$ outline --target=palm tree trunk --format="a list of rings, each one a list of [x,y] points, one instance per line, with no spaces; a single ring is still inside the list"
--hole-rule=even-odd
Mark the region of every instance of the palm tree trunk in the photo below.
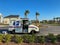
[[[38,19],[37,18],[37,14],[36,17],[36,22]]]
[[[25,15],[25,18],[27,18],[27,15]]]
[[[36,16],[36,27],[37,25],[37,14]]]

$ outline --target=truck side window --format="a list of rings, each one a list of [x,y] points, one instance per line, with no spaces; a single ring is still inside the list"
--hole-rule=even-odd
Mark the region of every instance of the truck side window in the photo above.
[[[16,25],[19,26],[19,21],[18,22],[17,20]]]

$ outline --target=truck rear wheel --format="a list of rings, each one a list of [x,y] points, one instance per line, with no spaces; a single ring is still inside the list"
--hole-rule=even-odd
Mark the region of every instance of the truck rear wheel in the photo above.
[[[15,30],[13,30],[12,33],[15,34]]]

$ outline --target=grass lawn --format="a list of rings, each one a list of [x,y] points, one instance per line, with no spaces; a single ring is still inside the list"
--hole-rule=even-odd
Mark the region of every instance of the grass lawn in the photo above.
[[[56,26],[60,26],[60,24],[51,24],[49,25]]]

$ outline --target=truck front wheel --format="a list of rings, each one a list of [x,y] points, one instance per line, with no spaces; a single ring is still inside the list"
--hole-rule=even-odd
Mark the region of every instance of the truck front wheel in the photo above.
[[[33,30],[32,29],[31,34],[37,33]]]

